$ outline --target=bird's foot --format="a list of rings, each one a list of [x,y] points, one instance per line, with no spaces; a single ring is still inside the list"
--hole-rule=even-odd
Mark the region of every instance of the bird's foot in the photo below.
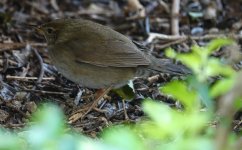
[[[99,101],[110,91],[112,87],[110,87],[106,89],[101,89],[96,92],[94,102],[89,106],[85,108],[81,109],[78,110],[71,115],[68,120],[69,120],[68,123],[70,123],[70,124],[75,122],[80,119],[83,119],[88,113],[94,109],[97,109],[96,106]]]

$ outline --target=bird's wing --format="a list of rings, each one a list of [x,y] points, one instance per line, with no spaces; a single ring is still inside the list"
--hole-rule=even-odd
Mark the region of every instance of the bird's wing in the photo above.
[[[73,52],[75,56],[75,60],[76,62],[92,64],[93,65],[104,67],[129,67],[146,66],[150,64],[150,62],[140,50],[132,43],[127,43],[127,41],[123,41],[119,39],[112,39],[106,40],[108,39],[102,40],[104,41],[97,40],[96,41],[94,37],[93,41],[88,41],[77,39],[73,39],[69,41],[68,40],[68,44],[65,44],[64,47]]]

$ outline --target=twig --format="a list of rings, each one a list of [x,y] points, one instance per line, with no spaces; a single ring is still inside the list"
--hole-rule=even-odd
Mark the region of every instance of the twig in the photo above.
[[[128,0],[127,3],[127,8],[129,11],[133,11],[137,12],[137,14],[126,19],[128,20],[132,20],[138,18],[144,18],[146,14],[144,6],[138,1],[140,0]]]
[[[2,125],[6,128],[23,128],[26,124],[25,123],[13,124],[14,123],[9,123],[5,125]]]
[[[178,18],[180,7],[180,0],[173,0],[172,4],[171,19],[171,31],[172,35],[179,35],[179,16]]]
[[[44,74],[43,60],[42,59],[38,52],[35,48],[32,48],[32,49],[38,60],[40,65],[40,72],[38,78],[36,82],[39,83],[42,81]],[[35,90],[36,89],[36,85],[35,84],[32,88],[32,90]],[[27,99],[28,99],[30,95],[30,93],[29,93],[26,95]]]
[[[34,47],[33,50],[39,62],[40,66],[40,71],[37,81],[37,83],[40,83],[42,80],[44,75],[44,71],[43,60],[39,53],[38,52]]]
[[[124,114],[125,120],[129,120],[129,119],[126,108],[125,101],[126,100],[122,99],[122,102]]]
[[[197,36],[181,35],[168,35],[157,33],[153,33],[151,32],[145,43],[151,43],[154,39],[167,40],[173,41],[174,40],[182,40],[180,39],[189,40],[189,39],[196,40],[207,40],[217,38],[227,38],[238,39],[242,39],[242,34],[209,34],[201,36]]]
[[[27,44],[28,46],[28,44],[33,47],[45,47],[48,45],[45,43],[30,43],[26,42],[24,43],[0,43],[0,52],[2,52],[12,50],[16,50],[26,47]]]
[[[39,12],[46,15],[49,15],[49,11],[45,6],[44,8],[42,4],[41,6],[41,2],[32,2],[26,1],[26,5],[27,4]]]
[[[161,6],[163,7],[167,14],[168,13],[169,14],[171,10],[170,9],[168,5],[162,0],[160,0],[158,1]]]
[[[32,80],[38,80],[38,77],[28,77],[14,76],[7,75],[6,78],[6,79],[11,80],[19,80],[23,81]],[[55,78],[53,77],[44,77],[46,78],[42,78],[42,80],[55,80]]]
[[[58,92],[46,91],[41,90],[29,89],[23,89],[22,91],[28,92],[32,92],[42,94],[48,94],[61,95],[65,95],[69,93]]]
[[[155,45],[155,48],[159,49],[163,49],[167,47],[170,47],[172,45],[178,44],[186,41],[186,39],[177,39],[179,40],[175,40],[161,45]]]
[[[53,8],[57,11],[59,11],[60,10],[58,5],[56,1],[57,0],[50,0],[50,3]]]

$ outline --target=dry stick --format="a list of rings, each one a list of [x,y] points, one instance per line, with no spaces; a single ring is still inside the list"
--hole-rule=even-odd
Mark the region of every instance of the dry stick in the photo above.
[[[149,33],[149,37],[147,39],[145,43],[151,43],[154,39],[167,40],[173,41],[176,40],[190,40],[188,39],[195,40],[207,40],[217,38],[227,38],[238,39],[242,39],[242,34],[209,34],[201,36],[196,36],[180,35],[168,35],[157,33]]]
[[[180,4],[180,0],[173,0],[172,4],[171,19],[171,31],[172,35],[179,35],[179,19],[178,15],[179,15]]]
[[[170,9],[169,7],[163,0],[159,0],[158,3],[164,8],[165,12],[169,14],[171,10]]]
[[[26,1],[25,4],[30,5],[28,6],[32,6],[30,7],[41,13],[47,15],[49,15],[49,13],[48,9],[44,8],[46,7],[41,7],[40,3],[42,3],[38,1],[36,2],[32,2]]]
[[[21,128],[21,129],[27,124],[23,123],[16,124],[12,123],[7,123],[9,124],[3,125],[3,127],[8,128]]]
[[[69,93],[66,93],[60,92],[46,91],[41,90],[29,89],[24,89],[21,91],[32,92],[42,94],[47,94],[60,95],[65,95]]]
[[[230,91],[220,99],[219,104],[219,108],[218,113],[220,116],[220,122],[217,129],[215,142],[216,150],[225,150],[227,149],[229,144],[228,141],[231,125],[231,123],[233,119],[233,117],[236,111],[234,107],[234,103],[236,99],[242,96],[241,90],[242,88],[242,81],[241,83],[242,72],[240,72],[237,77],[236,81],[238,81]]]
[[[102,95],[97,95],[98,97],[95,96],[95,100],[87,110],[83,109],[80,109],[75,112],[72,114],[71,115],[68,120],[70,120],[67,122],[71,124],[73,123],[77,121],[77,120],[81,118],[81,119],[85,117],[97,104],[103,97],[105,95],[112,89],[112,86],[108,87],[110,88],[104,89],[106,90],[102,93],[100,94]],[[84,113],[83,115],[83,111],[85,111]]]
[[[32,48],[32,49],[38,60],[40,65],[40,72],[38,78],[36,82],[39,83],[42,81],[44,74],[43,60],[39,53],[38,52],[35,48]],[[35,90],[36,89],[36,85],[35,84],[32,88],[32,90]],[[29,92],[26,96],[28,100],[29,95],[30,96]]]
[[[126,100],[122,99],[122,102],[124,114],[125,120],[129,120],[129,119],[126,108],[125,101]]]
[[[38,77],[28,77],[14,76],[7,75],[6,78],[6,79],[11,80],[18,80],[23,81],[34,80],[38,80]],[[45,77],[47,78],[42,78],[42,80],[55,80],[55,78],[53,77]]]
[[[146,13],[146,11],[144,7],[139,1],[140,0],[128,0],[127,3],[127,9],[131,10],[132,11],[137,11],[137,15],[132,16],[127,18],[127,20],[132,20],[137,18],[141,18],[145,17]]]
[[[26,47],[27,44],[28,46],[28,44],[32,46],[33,47],[45,47],[47,46],[46,43],[30,43],[26,42],[24,43],[0,43],[0,52],[8,51],[11,50],[15,50],[20,49]]]
[[[40,83],[42,80],[44,75],[44,71],[43,60],[39,53],[38,52],[34,47],[33,50],[39,62],[40,66],[40,72],[38,78],[37,83]]]
[[[173,41],[160,45],[156,45],[155,48],[159,49],[163,49],[171,46],[172,45],[173,45],[185,42],[187,40],[185,39],[179,39],[174,41]]]
[[[56,1],[57,0],[50,0],[50,2],[51,6],[56,10],[54,11],[59,11],[60,10],[58,5]]]

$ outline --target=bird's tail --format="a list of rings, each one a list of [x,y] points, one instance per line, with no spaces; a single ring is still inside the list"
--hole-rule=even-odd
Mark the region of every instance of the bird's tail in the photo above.
[[[184,75],[188,75],[192,73],[191,70],[190,70],[185,66],[181,64],[175,64],[172,60],[166,59],[159,59],[154,57],[150,60],[152,60],[152,64],[148,67],[148,69],[155,72],[166,73],[173,75],[179,75],[177,76]]]

